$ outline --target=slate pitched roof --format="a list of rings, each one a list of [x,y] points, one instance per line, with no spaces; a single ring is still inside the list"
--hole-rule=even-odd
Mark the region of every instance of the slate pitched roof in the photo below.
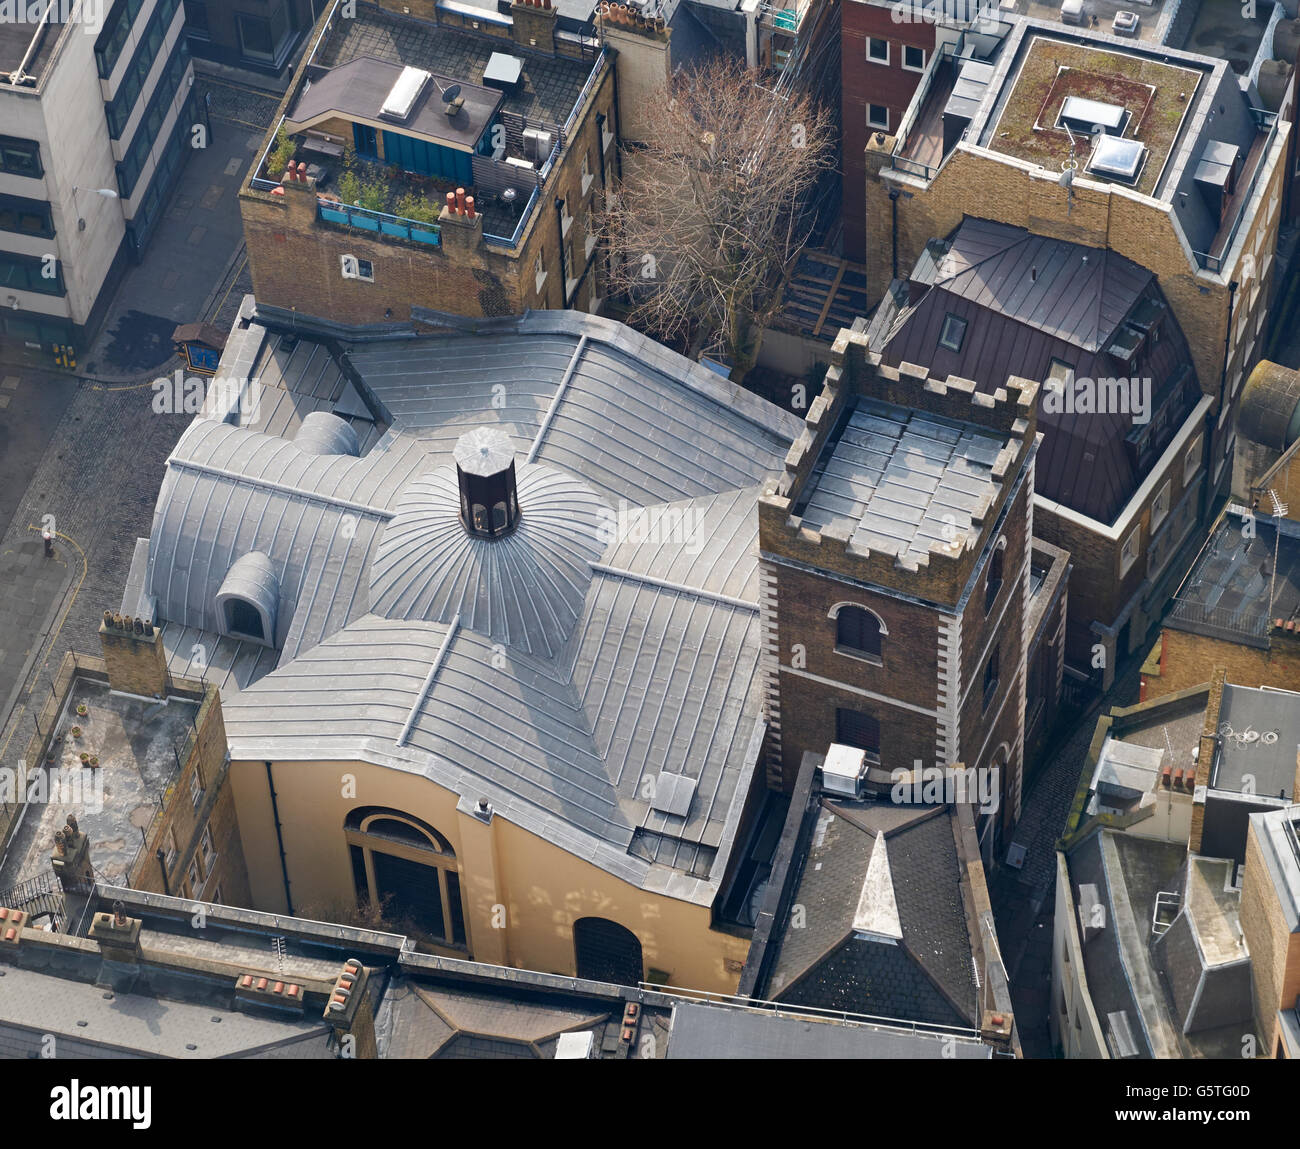
[[[823,802],[816,812],[817,824],[792,903],[804,907],[804,925],[786,927],[765,993],[772,1001],[938,1025],[975,1028],[979,1023],[972,951],[961,896],[961,876],[950,818],[944,809],[909,808],[910,817],[901,819],[896,808],[857,803]],[[874,861],[882,850],[887,853],[887,889],[869,882]]]

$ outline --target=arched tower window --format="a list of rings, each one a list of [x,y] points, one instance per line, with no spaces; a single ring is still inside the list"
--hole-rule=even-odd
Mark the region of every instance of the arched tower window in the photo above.
[[[839,652],[880,661],[882,657],[882,637],[888,633],[880,617],[867,608],[855,604],[841,603],[832,609],[831,616],[836,621],[836,648]]]

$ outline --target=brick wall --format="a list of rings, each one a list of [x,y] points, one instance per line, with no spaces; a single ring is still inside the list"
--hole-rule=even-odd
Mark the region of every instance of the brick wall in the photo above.
[[[1157,673],[1144,673],[1142,683],[1145,699],[1155,699],[1206,682],[1216,668],[1224,670],[1229,681],[1245,686],[1270,686],[1300,691],[1300,638],[1275,633],[1268,648],[1262,649],[1167,626],[1161,633],[1162,650]]]
[[[922,75],[902,68],[904,44],[924,49],[927,62],[936,42],[932,23],[900,23],[893,20],[894,7],[845,0],[841,7],[841,101],[844,167],[842,212],[845,256],[858,262],[866,258],[865,179],[864,150],[871,130],[867,123],[868,104],[884,105],[889,109],[889,128],[896,129],[905,113]],[[890,57],[888,65],[868,60],[865,50],[868,36],[890,41]]]
[[[120,616],[106,616],[98,630],[110,688],[121,692],[149,697],[166,697],[169,680],[160,629],[152,625],[138,633]]]
[[[227,742],[219,693],[215,687],[207,687],[179,771],[167,794],[161,814],[149,828],[147,846],[140,856],[130,880],[133,888],[198,900],[214,901],[219,887],[222,901],[233,905],[251,905],[251,893],[236,816],[233,793],[228,783]],[[175,854],[167,868],[166,883],[156,854],[159,848],[170,853],[174,845]],[[208,860],[204,856],[204,832],[206,828],[212,848]],[[193,780],[197,777],[200,796],[195,801]],[[197,883],[191,873],[192,864],[197,866]]]
[[[1259,1039],[1257,1053],[1262,1056],[1271,1056],[1277,1039],[1277,1013],[1279,1009],[1292,1007],[1300,994],[1300,935],[1290,932],[1284,912],[1264,858],[1253,823],[1248,831],[1244,874],[1239,914],[1242,929],[1252,960],[1256,1026]]]

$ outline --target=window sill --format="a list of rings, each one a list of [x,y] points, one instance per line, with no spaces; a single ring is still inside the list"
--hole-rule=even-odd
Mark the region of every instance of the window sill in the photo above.
[[[863,651],[857,651],[851,648],[836,645],[833,650],[836,654],[875,666],[883,668],[883,659]]]

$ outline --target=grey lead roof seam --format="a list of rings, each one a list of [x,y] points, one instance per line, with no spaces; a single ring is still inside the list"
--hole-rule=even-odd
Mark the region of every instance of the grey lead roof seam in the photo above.
[[[527,456],[524,461],[528,463],[534,462],[554,415],[560,404],[587,346],[588,336],[583,333],[572,353],[564,374],[552,396],[550,403],[533,440]]]
[[[299,497],[313,503],[323,503],[387,520],[393,517],[393,513],[386,508],[339,498],[303,488],[259,477],[252,477],[240,472],[174,457],[169,464],[175,468],[231,480],[238,485],[252,485],[293,497]]]
[[[396,742],[397,747],[404,746],[418,714],[425,701],[459,627],[460,614],[457,614],[452,620],[414,702],[410,709],[406,722]]]
[[[760,604],[745,599],[691,586],[678,582],[611,566],[600,562],[588,562],[593,571],[614,577],[642,583],[675,592],[722,603],[736,608],[757,612]]]

